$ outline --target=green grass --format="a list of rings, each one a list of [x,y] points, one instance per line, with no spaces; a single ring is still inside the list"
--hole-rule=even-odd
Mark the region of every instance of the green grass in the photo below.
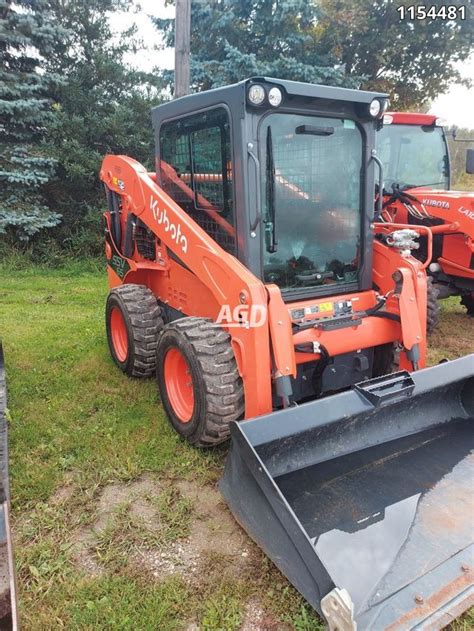
[[[185,478],[198,485],[214,484],[220,475],[227,448],[199,452],[180,441],[167,422],[158,403],[155,382],[126,379],[113,365],[106,344],[103,318],[107,287],[105,272],[90,264],[73,264],[61,269],[1,266],[0,317],[8,379],[14,527],[22,625],[24,629],[180,629],[194,621],[207,631],[237,629],[243,620],[247,599],[257,597],[274,619],[298,631],[317,631],[321,623],[263,554],[248,577],[234,576],[217,553],[209,562],[210,570],[198,588],[177,577],[168,577],[158,581],[129,562],[130,553],[138,547],[159,548],[188,535],[192,527],[195,506],[172,485],[172,480]],[[111,483],[126,483],[146,474],[156,476],[164,486],[159,496],[144,496],[158,526],[153,529],[131,511],[133,497],[117,505],[104,528],[97,534],[92,551],[101,571],[95,576],[77,564],[75,543],[79,534],[95,525],[102,488]],[[443,323],[433,339],[437,349],[429,353],[432,362],[474,351],[473,325],[453,299],[443,303]],[[466,616],[452,628],[467,629],[473,619]]]

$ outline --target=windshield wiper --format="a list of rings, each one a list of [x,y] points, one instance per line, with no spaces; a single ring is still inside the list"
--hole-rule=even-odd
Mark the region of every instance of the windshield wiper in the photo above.
[[[437,182],[425,184],[406,184],[404,185],[399,189],[404,191],[413,188],[426,187],[430,186],[434,186],[438,184],[443,184],[442,180]]]
[[[429,184],[405,184],[405,187],[404,185],[403,190],[405,190],[408,188],[420,188],[424,186],[434,186],[437,184],[444,184],[444,182],[432,182]]]
[[[266,222],[266,231],[267,251],[274,254],[277,250],[276,225],[275,192],[275,170],[273,154],[273,147],[271,127],[268,125],[266,140],[266,197],[267,213],[269,218]]]

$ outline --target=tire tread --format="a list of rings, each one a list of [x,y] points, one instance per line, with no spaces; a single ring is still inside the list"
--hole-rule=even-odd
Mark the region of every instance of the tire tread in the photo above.
[[[156,351],[158,335],[164,325],[161,310],[152,291],[144,285],[134,284],[126,284],[112,289],[110,293],[118,296],[125,307],[131,323],[134,347],[134,355],[133,364],[128,372],[131,377],[149,377],[153,375],[156,369]]]
[[[205,386],[207,409],[206,419],[199,436],[192,442],[196,447],[209,447],[222,443],[230,437],[230,422],[241,419],[244,412],[244,392],[242,380],[239,374],[229,334],[215,325],[212,321],[203,318],[189,317],[173,321],[164,327],[162,332],[173,329],[185,337],[192,347],[201,370],[202,379]]]

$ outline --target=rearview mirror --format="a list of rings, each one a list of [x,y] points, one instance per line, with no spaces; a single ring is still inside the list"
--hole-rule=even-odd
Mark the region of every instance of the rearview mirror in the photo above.
[[[474,174],[474,149],[467,149],[466,154],[466,173],[469,174]]]

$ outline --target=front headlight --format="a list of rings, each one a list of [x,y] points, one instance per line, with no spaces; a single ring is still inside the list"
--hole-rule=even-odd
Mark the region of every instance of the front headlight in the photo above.
[[[373,99],[369,107],[369,113],[373,118],[377,118],[382,111],[382,105],[379,99]]]
[[[273,87],[269,90],[268,94],[268,98],[269,102],[273,107],[277,107],[281,104],[283,97],[281,90],[277,87]]]
[[[264,101],[266,95],[263,86],[258,84],[254,84],[249,87],[248,93],[248,99],[251,104],[257,106],[261,105]]]

